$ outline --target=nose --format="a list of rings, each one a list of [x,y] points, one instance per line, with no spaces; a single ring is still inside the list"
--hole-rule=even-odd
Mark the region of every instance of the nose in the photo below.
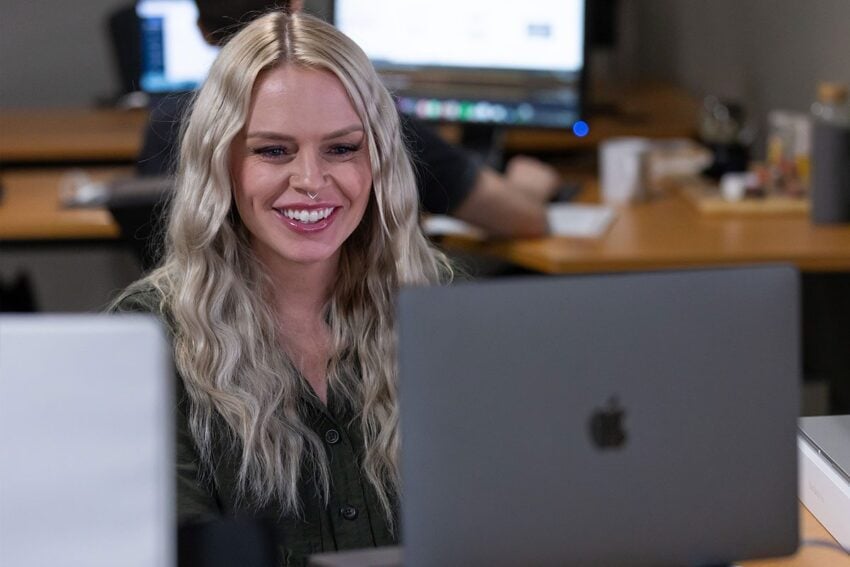
[[[317,152],[303,150],[296,155],[292,163],[292,168],[289,180],[290,186],[299,191],[304,193],[309,192],[313,192],[323,186],[325,178],[324,164]]]

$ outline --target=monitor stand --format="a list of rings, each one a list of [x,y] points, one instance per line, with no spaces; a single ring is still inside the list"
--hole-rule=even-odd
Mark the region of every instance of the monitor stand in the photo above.
[[[482,163],[498,171],[502,171],[504,164],[504,145],[505,129],[501,126],[489,124],[463,124],[460,144],[463,148],[475,155]]]

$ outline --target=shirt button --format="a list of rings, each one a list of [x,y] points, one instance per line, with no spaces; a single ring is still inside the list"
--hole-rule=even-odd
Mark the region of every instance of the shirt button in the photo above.
[[[338,431],[334,429],[328,429],[325,434],[325,439],[328,444],[333,445],[340,441],[340,435]]]
[[[358,511],[354,506],[347,505],[340,508],[340,513],[343,518],[347,520],[352,520],[356,519],[358,515]]]

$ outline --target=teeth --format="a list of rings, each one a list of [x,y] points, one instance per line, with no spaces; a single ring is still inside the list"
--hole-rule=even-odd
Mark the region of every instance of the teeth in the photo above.
[[[303,223],[312,224],[324,219],[328,217],[333,210],[332,206],[327,208],[319,209],[310,211],[306,210],[284,209],[280,211],[288,218],[293,220],[297,220]]]

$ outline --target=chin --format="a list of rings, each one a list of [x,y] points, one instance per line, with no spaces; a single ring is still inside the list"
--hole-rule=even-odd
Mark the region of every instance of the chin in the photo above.
[[[302,249],[295,251],[291,250],[283,251],[278,251],[278,256],[287,262],[306,266],[329,261],[334,260],[338,257],[340,250],[339,246],[333,249],[321,247],[312,246],[307,249]]]

